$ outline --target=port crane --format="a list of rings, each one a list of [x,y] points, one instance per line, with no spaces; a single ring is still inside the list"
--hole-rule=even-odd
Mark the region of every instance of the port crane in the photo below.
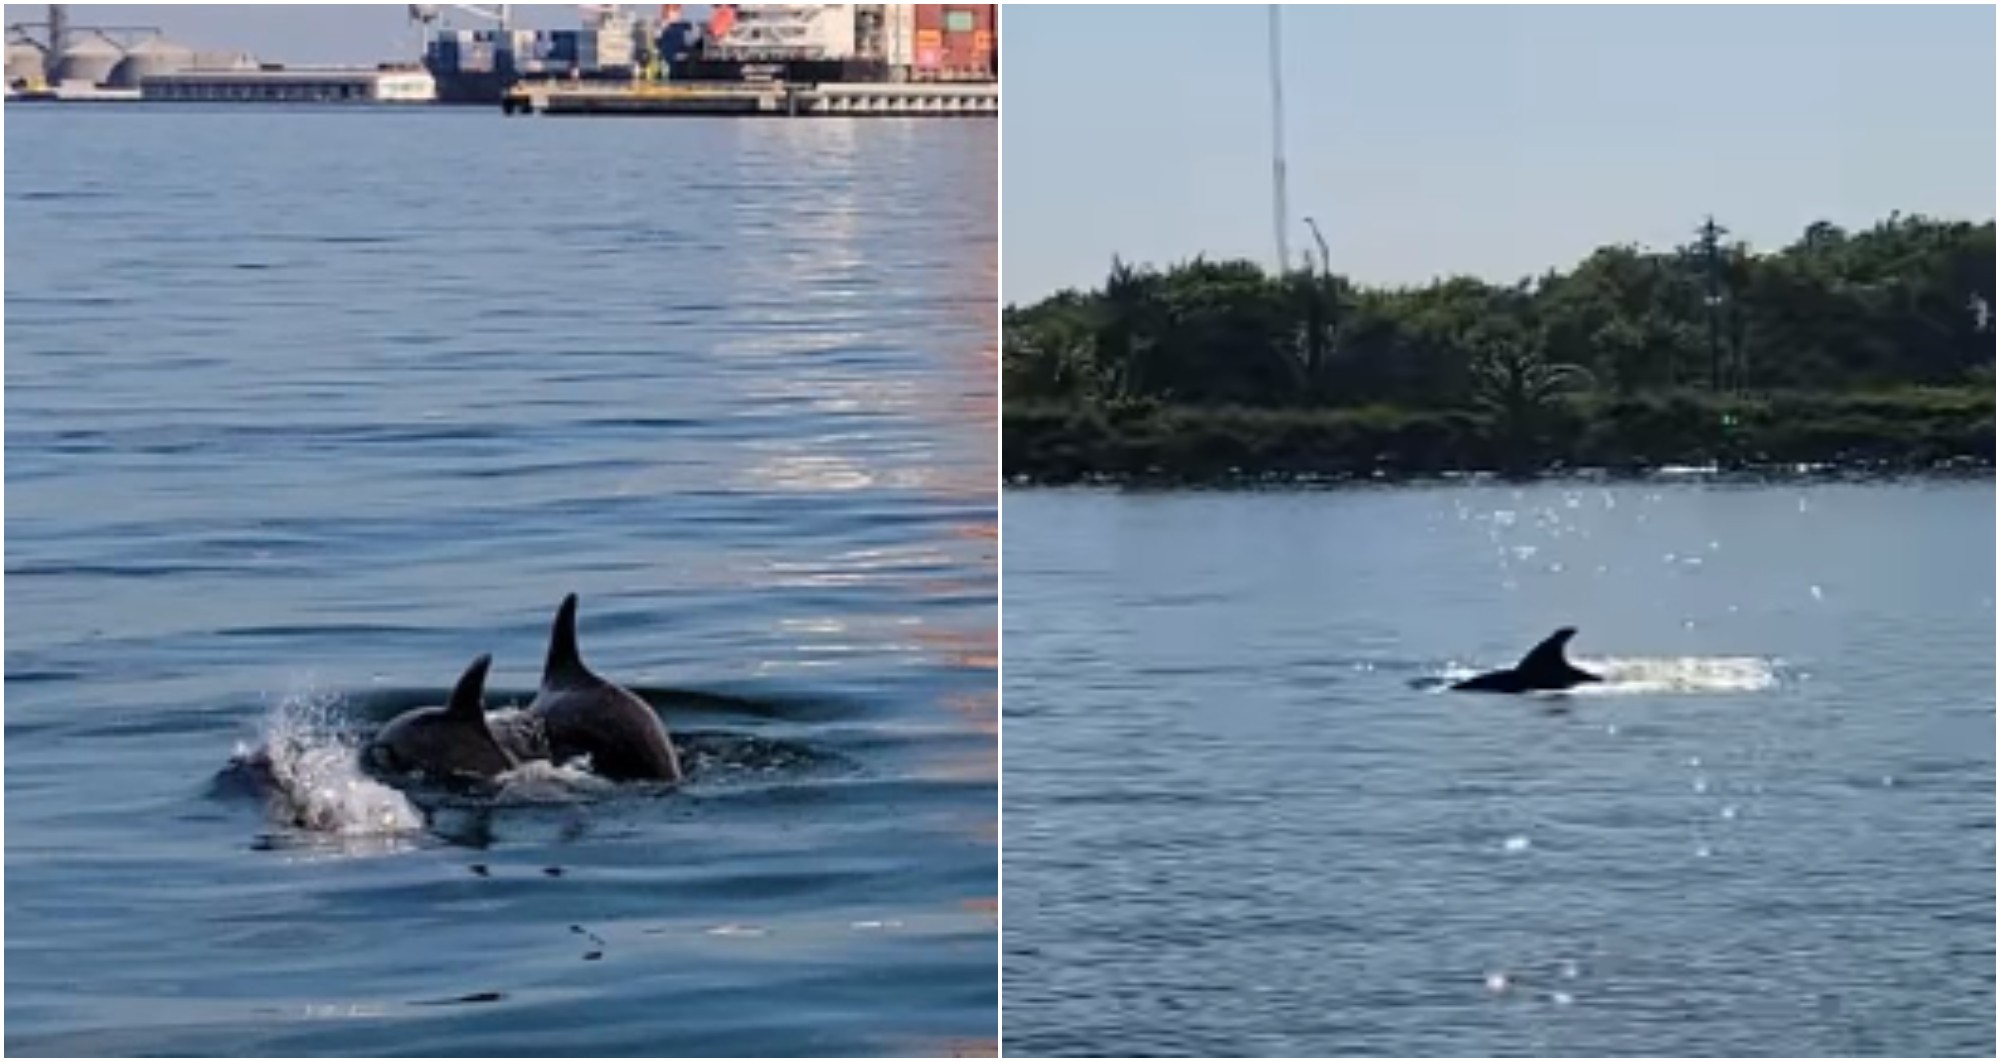
[[[407,6],[410,21],[427,25],[438,22],[450,12],[456,12],[495,24],[501,31],[513,28],[511,5],[503,4],[488,6],[469,4],[411,4]],[[623,4],[580,4],[576,7],[588,22],[614,22],[624,16]],[[679,5],[669,5],[662,10],[670,8],[677,10]]]
[[[161,27],[141,25],[72,25],[69,20],[68,5],[47,4],[47,15],[44,21],[19,21],[7,24],[6,33],[9,41],[25,41],[42,47],[51,62],[64,51],[72,34],[87,33],[103,37],[128,50],[137,42],[162,35]]]
[[[438,22],[447,12],[457,12],[493,23],[503,30],[512,29],[511,5],[503,4],[489,7],[467,4],[409,4],[408,11],[410,21],[427,25]]]

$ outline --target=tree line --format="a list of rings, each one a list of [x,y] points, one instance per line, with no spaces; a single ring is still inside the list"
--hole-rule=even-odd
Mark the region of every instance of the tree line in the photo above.
[[[1623,411],[1717,407],[1772,396],[1875,396],[1915,388],[1983,392],[1988,439],[1995,350],[1995,225],[1894,215],[1861,232],[1815,223],[1790,245],[1767,253],[1724,241],[1711,221],[1686,245],[1662,251],[1623,245],[1600,248],[1574,267],[1503,285],[1461,276],[1412,287],[1369,288],[1308,267],[1276,275],[1252,262],[1195,259],[1162,270],[1115,261],[1100,289],[1064,292],[1003,314],[1003,383],[1007,404],[1022,430],[1051,423],[1051,410],[1082,411],[1119,421],[1170,408],[1184,421],[1205,411],[1289,413],[1364,414],[1378,424],[1393,413],[1456,416],[1457,430],[1504,464],[1542,461],[1564,450],[1563,422],[1585,407]]]

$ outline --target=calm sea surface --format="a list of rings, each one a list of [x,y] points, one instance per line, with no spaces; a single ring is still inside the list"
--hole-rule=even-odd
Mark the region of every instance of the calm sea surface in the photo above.
[[[934,1053],[993,1049],[997,998],[995,431],[996,127],[990,122],[505,121],[495,112],[9,107],[6,128],[6,1046],[10,1054]],[[493,652],[492,707],[532,693],[555,604],[579,591],[583,652],[597,669],[644,692],[690,749],[692,784],[664,797],[547,778],[482,798],[392,789],[354,769],[351,742],[402,708],[437,701],[473,655]],[[270,751],[277,784],[235,761]]]
[[[1009,1053],[1508,1055],[1991,1055],[1994,1048],[1994,486],[1990,480],[1866,484],[1572,483],[1233,493],[1009,492],[1005,500],[1006,787],[1005,1047]],[[1436,680],[1510,662],[1554,627],[1578,626],[1573,655],[1612,680],[1581,695],[1520,698],[1438,692]]]

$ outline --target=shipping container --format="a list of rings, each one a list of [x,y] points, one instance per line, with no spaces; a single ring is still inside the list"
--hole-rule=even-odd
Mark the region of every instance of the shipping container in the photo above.
[[[915,60],[915,4],[890,4],[884,5],[883,47],[882,56],[892,68],[912,66]]]
[[[990,67],[990,39],[984,33],[948,33],[945,38],[943,53],[943,66],[948,70],[964,74],[977,74],[986,72]]]
[[[600,62],[613,65],[622,64],[629,64],[634,61],[635,50],[629,37],[621,34],[600,34],[595,41],[595,50]]]
[[[912,5],[914,68],[928,79],[951,80],[981,80],[991,78],[997,68],[997,5]]]
[[[938,28],[950,33],[992,32],[996,5],[983,5],[941,5]]]

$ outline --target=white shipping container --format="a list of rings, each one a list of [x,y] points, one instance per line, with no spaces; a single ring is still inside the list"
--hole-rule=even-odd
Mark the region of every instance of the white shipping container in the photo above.
[[[915,64],[916,4],[886,4],[884,8],[884,59],[891,67],[909,67]]]

